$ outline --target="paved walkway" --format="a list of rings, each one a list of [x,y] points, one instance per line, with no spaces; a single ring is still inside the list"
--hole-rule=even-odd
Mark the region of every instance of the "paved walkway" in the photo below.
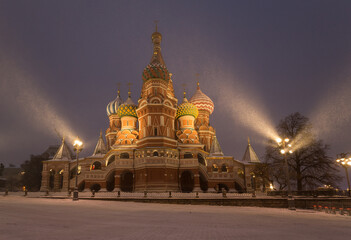
[[[293,239],[306,239],[310,240],[317,239],[347,239],[351,237],[351,217],[336,215],[304,210],[292,211],[281,209],[217,206],[151,204],[128,202],[82,201],[74,201],[67,199],[52,199],[28,198],[17,196],[0,197],[0,240],[21,239],[31,240],[48,239],[105,239],[206,239],[258,239],[263,240],[282,239],[286,240]]]

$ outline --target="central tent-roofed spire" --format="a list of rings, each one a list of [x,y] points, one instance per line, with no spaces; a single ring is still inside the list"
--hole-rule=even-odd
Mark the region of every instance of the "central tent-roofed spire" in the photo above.
[[[161,45],[162,37],[161,33],[159,33],[157,29],[157,25],[158,21],[155,21],[156,27],[155,26],[155,31],[152,35],[153,49],[153,55],[150,62],[151,65],[162,64],[165,68],[166,66],[161,53]]]
[[[168,82],[170,79],[169,73],[161,53],[161,43],[162,37],[161,33],[158,32],[157,25],[157,21],[156,23],[156,27],[155,31],[152,35],[151,37],[153,45],[153,52],[150,63],[148,65],[144,70],[142,76],[142,80],[146,81],[150,79],[160,79],[165,80]]]

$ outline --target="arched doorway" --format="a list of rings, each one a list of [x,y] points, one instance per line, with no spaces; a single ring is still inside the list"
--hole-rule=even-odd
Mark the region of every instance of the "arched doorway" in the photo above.
[[[51,169],[50,168],[49,177],[49,187],[50,189],[54,189],[55,174],[55,170]]]
[[[215,188],[218,193],[219,191],[219,193],[223,191],[224,190],[226,190],[226,192],[229,192],[229,188],[226,184],[220,183],[218,184],[217,184]]]
[[[125,171],[127,172],[123,172],[120,176],[120,187],[122,191],[127,192],[132,192],[133,190],[133,173],[129,171]]]
[[[244,193],[244,189],[242,187],[239,183],[235,182],[234,185],[235,190],[239,193]]]
[[[64,170],[62,169],[57,173],[59,174],[58,179],[59,177],[58,181],[59,179],[59,189],[62,189],[63,187],[63,174]]]
[[[199,173],[200,183],[200,187],[203,192],[206,192],[208,189],[208,183],[204,175],[200,172]]]
[[[115,187],[115,172],[113,171],[109,174],[108,175],[106,179],[106,190],[109,191],[113,191]]]
[[[194,187],[194,178],[192,172],[188,171],[184,171],[181,175],[181,191],[184,192],[192,192]]]
[[[80,192],[84,191],[85,187],[85,181],[82,181],[78,186],[78,191]]]

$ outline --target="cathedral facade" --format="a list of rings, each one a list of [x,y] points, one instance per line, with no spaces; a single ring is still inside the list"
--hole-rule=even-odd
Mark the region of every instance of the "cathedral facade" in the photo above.
[[[198,81],[195,94],[188,100],[185,93],[181,102],[176,98],[174,93],[172,77],[167,68],[161,53],[161,45],[162,35],[156,30],[152,35],[153,51],[150,63],[144,68],[142,76],[142,88],[140,97],[136,103],[132,99],[130,90],[127,99],[123,101],[118,90],[116,99],[107,104],[107,113],[109,120],[109,125],[105,133],[106,144],[102,133],[101,133],[93,154],[89,157],[79,159],[77,170],[76,161],[64,139],[60,147],[54,157],[43,162],[42,182],[41,191],[68,191],[73,189],[75,185],[75,177],[77,173],[79,190],[90,189],[113,191],[179,191],[186,192],[199,191],[210,192],[223,190],[239,192],[250,191],[257,187],[253,170],[259,160],[249,142],[242,161],[235,159],[231,156],[225,156],[222,151],[214,129],[210,123],[210,116],[214,110],[214,103],[201,89]]]

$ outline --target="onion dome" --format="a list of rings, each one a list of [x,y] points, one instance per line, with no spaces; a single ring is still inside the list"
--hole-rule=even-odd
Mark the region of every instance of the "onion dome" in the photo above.
[[[183,102],[182,104],[178,106],[176,115],[176,119],[178,119],[180,117],[187,115],[194,116],[192,117],[197,118],[198,114],[198,108],[193,104],[189,102],[188,101],[185,96],[185,91],[184,94]]]
[[[199,82],[197,82],[197,89],[194,95],[191,97],[190,102],[191,103],[195,105],[198,109],[199,110],[203,110],[208,111],[211,115],[214,109],[214,104],[212,100],[205,94],[201,91],[199,84]]]
[[[157,30],[157,24],[156,26],[156,31],[152,34],[153,50],[153,55],[151,59],[150,63],[144,70],[142,76],[143,81],[146,81],[150,79],[155,78],[162,79],[168,81],[170,80],[170,77],[169,72],[162,57],[160,43],[161,45],[162,36]]]
[[[137,117],[136,110],[137,106],[134,103],[131,98],[131,93],[129,90],[128,95],[129,95],[127,100],[121,105],[119,107],[117,111],[118,116],[122,118],[122,117],[126,116],[130,116],[138,118]]]
[[[118,93],[117,98],[109,103],[106,108],[107,112],[108,117],[109,116],[113,114],[117,114],[118,109],[121,104],[123,103],[121,98],[120,96],[120,92],[118,89]]]

